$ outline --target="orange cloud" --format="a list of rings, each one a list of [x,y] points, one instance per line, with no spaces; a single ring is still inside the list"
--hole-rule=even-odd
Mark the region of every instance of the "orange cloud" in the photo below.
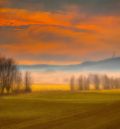
[[[70,15],[54,14],[47,12],[33,12],[22,9],[17,9],[5,8],[1,8],[0,11],[0,19],[1,17],[0,25],[3,26],[19,26],[26,25],[41,24],[57,25],[62,25],[66,26],[70,25],[69,21],[65,20],[68,19],[72,18],[71,17]]]
[[[119,44],[120,40],[119,38],[120,26],[119,28],[120,21],[120,17],[116,16],[97,16],[87,17],[87,14],[78,14],[77,10],[74,9],[72,12],[67,11],[65,14],[61,13],[55,13],[39,11],[30,11],[22,9],[4,8],[0,8],[0,26],[6,29],[0,31],[1,38],[0,45],[0,49],[4,53],[6,53],[13,56],[22,63],[28,63],[26,64],[35,63],[64,63],[68,62],[70,63],[79,62],[82,58],[87,59],[95,57],[95,59],[104,55],[101,54],[112,53],[113,49],[119,53]],[[43,59],[41,60],[34,58],[38,55],[45,55],[56,56],[56,57],[48,61]],[[62,57],[65,55],[66,56],[71,58],[62,61],[58,59],[56,60],[58,55]],[[29,26],[26,28],[20,29],[19,26]],[[8,30],[7,28],[8,26],[16,28]],[[23,59],[21,56],[21,54],[24,58],[24,55],[28,55]],[[96,54],[93,56],[94,52]]]

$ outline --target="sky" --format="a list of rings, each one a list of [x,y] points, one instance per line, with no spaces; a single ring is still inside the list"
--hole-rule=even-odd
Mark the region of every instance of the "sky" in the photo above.
[[[90,60],[97,60],[112,57],[114,51],[118,57],[120,54],[120,0],[0,0],[0,53],[5,56],[12,57],[20,64],[75,64]]]

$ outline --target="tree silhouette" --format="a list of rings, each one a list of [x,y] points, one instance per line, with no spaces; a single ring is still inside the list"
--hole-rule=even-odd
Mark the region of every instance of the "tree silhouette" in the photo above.
[[[25,79],[24,77],[25,81],[24,79],[25,87],[25,92],[31,92],[32,91],[31,88],[31,77],[30,72],[26,71],[28,72],[25,72]]]
[[[71,76],[70,83],[70,90],[73,92],[75,89],[75,80],[74,75],[72,78]]]
[[[79,91],[84,90],[84,86],[83,82],[84,84],[83,80],[83,76],[81,75],[78,80],[78,90],[81,90]]]
[[[17,67],[17,66],[14,60],[10,58],[8,58],[0,57],[0,88],[1,86],[0,90],[1,88],[1,94],[3,94],[6,89],[7,93],[8,93],[13,90],[13,86],[15,82],[15,78],[18,70]]]

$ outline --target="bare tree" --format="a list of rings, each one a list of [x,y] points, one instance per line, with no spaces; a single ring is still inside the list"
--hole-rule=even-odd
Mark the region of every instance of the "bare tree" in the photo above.
[[[109,85],[110,89],[115,89],[115,83],[114,85],[115,79],[112,77],[110,77],[109,80]]]
[[[13,90],[15,93],[19,93],[23,91],[23,87],[21,86],[23,86],[22,73],[20,72],[19,71],[16,75],[15,82]]]
[[[75,90],[75,80],[74,75],[70,80],[70,90],[73,91]]]
[[[111,85],[110,84],[110,80],[108,76],[107,75],[103,75],[102,80],[104,89],[110,89]],[[114,83],[113,84],[114,86]]]
[[[31,86],[32,85],[30,72],[26,71],[28,72],[25,72],[25,81],[24,79],[25,87],[25,92],[31,92],[32,91]]]
[[[114,81],[114,85],[115,89],[119,89],[120,87],[120,79],[119,78],[115,78]]]
[[[84,80],[84,88],[85,90],[89,90],[90,84],[90,78],[89,77],[85,77]]]
[[[25,89],[26,92],[30,92],[31,90],[31,77],[29,72],[26,72],[25,75],[25,88],[23,89],[22,87],[23,85],[22,73],[19,70],[17,65],[13,59],[11,58],[0,57],[0,94],[9,93],[19,93],[19,92],[24,90]]]
[[[82,75],[78,78],[78,90],[80,91],[85,90],[89,90],[90,88],[91,83],[95,88],[97,90],[99,90],[101,85],[102,87],[103,85],[103,89],[108,89],[106,90],[113,89],[120,89],[120,78],[110,77],[105,74],[106,75],[91,74],[90,73],[87,77]],[[70,81],[70,85],[71,91],[75,91],[76,89],[75,84],[75,80],[74,76],[73,76]]]
[[[118,87],[120,90],[120,78],[118,78]]]
[[[89,76],[87,77],[81,75],[78,80],[79,91],[80,90],[89,90],[90,86],[90,80]]]
[[[16,75],[17,71],[17,66],[14,60],[10,58],[8,58],[0,57],[0,78],[1,90],[1,94],[3,94],[6,89],[7,94],[8,92],[9,94],[10,90],[12,90],[14,82],[14,79]]]
[[[94,74],[93,77],[93,82],[96,90],[99,90],[100,88],[100,79],[98,75],[96,74]]]
[[[84,90],[84,85],[83,82],[84,84],[83,80],[83,76],[81,75],[78,80],[78,90]]]

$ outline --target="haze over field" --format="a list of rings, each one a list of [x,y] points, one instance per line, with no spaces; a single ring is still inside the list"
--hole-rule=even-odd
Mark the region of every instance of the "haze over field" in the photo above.
[[[80,75],[88,75],[92,73],[95,73],[103,75],[103,74],[107,74],[109,76],[118,77],[120,76],[119,71],[120,73],[120,57],[113,57],[115,58],[110,58],[102,60],[96,61],[89,61],[78,64],[66,65],[50,65],[46,64],[34,65],[20,65],[19,68],[23,71],[31,71],[34,82],[35,83],[41,83],[64,84],[69,84],[70,78],[73,76],[77,78],[79,78]]]

